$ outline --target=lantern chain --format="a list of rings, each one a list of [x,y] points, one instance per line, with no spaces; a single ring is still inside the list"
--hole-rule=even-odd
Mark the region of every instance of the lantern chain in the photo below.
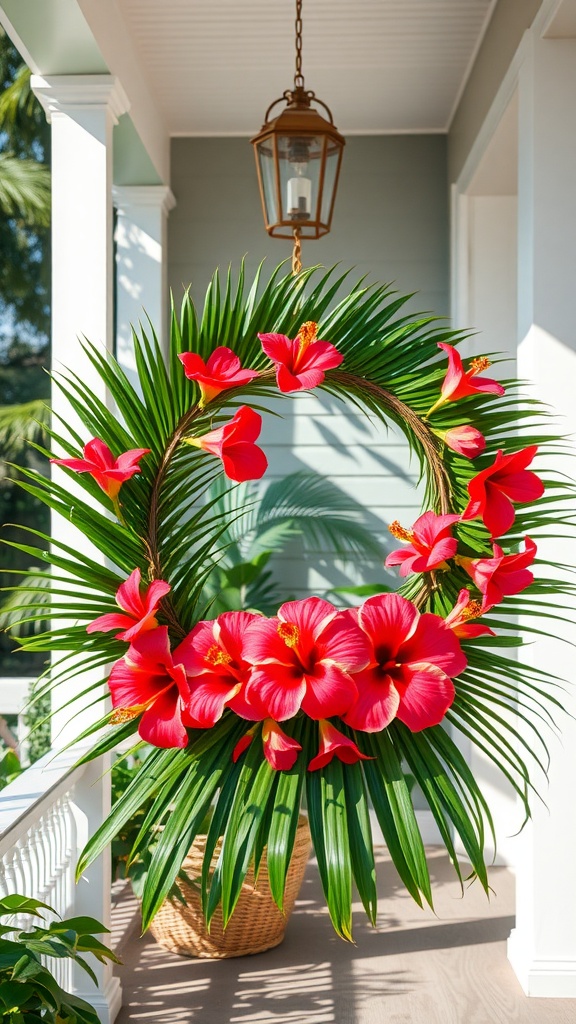
[[[295,88],[304,88],[304,77],[302,73],[302,33],[303,29],[302,14],[302,0],[296,0],[295,40],[296,50],[296,60],[295,65],[296,69],[294,81]]]

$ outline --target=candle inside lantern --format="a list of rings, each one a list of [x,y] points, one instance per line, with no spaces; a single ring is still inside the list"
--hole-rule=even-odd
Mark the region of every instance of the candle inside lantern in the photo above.
[[[289,179],[287,183],[287,206],[288,216],[300,219],[306,219],[310,217],[312,196],[312,183],[310,179],[302,176],[298,176]]]

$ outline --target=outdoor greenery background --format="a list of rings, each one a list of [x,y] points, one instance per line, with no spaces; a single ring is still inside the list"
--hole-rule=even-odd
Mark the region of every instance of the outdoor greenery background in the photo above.
[[[49,129],[43,112],[29,87],[30,72],[4,32],[0,27],[0,515],[1,533],[14,539],[21,532],[6,526],[13,523],[48,531],[49,517],[47,509],[17,487],[14,481],[17,472],[5,463],[16,460],[38,466],[39,458],[23,440],[22,422],[15,421],[7,407],[49,398],[50,382],[45,370],[50,360],[50,252]],[[12,653],[15,644],[6,633],[0,633],[0,675],[35,675],[42,669],[43,659],[37,655]],[[0,581],[1,588],[15,581],[10,570],[25,569],[30,562],[20,553],[2,546]]]

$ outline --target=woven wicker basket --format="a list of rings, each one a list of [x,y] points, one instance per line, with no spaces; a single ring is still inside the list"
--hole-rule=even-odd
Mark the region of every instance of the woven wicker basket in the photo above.
[[[154,919],[151,930],[158,943],[168,950],[188,957],[207,958],[225,958],[256,954],[279,945],[283,941],[286,925],[303,880],[311,845],[307,818],[300,816],[292,857],[287,876],[283,913],[278,909],[270,893],[266,857],[264,852],[256,886],[252,867],[248,872],[237,905],[225,931],[222,926],[222,917],[220,908],[214,913],[209,933],[203,917],[199,891],[183,881],[178,883],[186,903],[167,899]],[[191,880],[201,875],[206,836],[197,836],[182,867]],[[219,842],[211,866],[215,865],[220,848]]]

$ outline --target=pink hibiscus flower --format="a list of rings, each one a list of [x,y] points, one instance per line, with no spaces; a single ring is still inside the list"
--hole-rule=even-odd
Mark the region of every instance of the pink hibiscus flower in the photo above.
[[[185,747],[188,743],[187,727],[197,727],[186,709],[190,693],[185,670],[179,659],[179,647],[171,653],[167,627],[161,626],[137,636],[124,657],[114,664],[108,681],[114,710],[111,718],[111,723],[120,723],[142,715],[138,728],[141,738],[158,747]]]
[[[295,339],[291,339],[281,334],[258,334],[264,351],[276,366],[276,377],[279,390],[285,393],[314,388],[323,382],[326,370],[340,366],[344,357],[330,342],[317,339],[317,323],[307,322],[301,326]]]
[[[462,520],[471,520],[481,517],[492,538],[500,537],[511,527],[515,519],[514,503],[525,503],[537,500],[544,492],[544,484],[536,474],[526,468],[532,461],[538,449],[534,445],[513,454],[505,455],[499,450],[492,465],[475,476],[468,484],[469,502],[462,515]]]
[[[264,452],[254,443],[260,434],[263,419],[257,412],[246,406],[242,406],[236,413],[231,421],[199,438],[186,437],[182,439],[187,443],[205,450],[221,459],[225,475],[233,481],[242,482],[261,478],[267,469],[268,463]]]
[[[119,492],[123,482],[140,472],[139,460],[151,451],[150,449],[135,449],[122,453],[116,460],[111,451],[103,441],[97,438],[93,438],[84,446],[83,451],[84,458],[50,459],[52,463],[66,467],[80,473],[88,472],[111,500],[115,500]]]
[[[444,443],[452,450],[469,459],[473,459],[483,452],[486,447],[486,441],[481,432],[469,424],[464,424],[459,426],[451,428],[444,433],[443,437]]]
[[[309,762],[308,771],[314,771],[320,769],[330,762],[335,756],[344,763],[351,764],[361,760],[373,759],[361,752],[354,741],[347,737],[326,720],[320,720],[319,725],[320,748],[318,754]]]
[[[247,636],[243,655],[254,667],[246,688],[246,697],[259,715],[281,721],[291,718],[301,709],[314,720],[343,714],[356,698],[356,687],[350,673],[365,667],[369,660],[369,650],[366,638],[350,617],[340,613],[328,602],[316,597],[283,604],[275,618],[258,622]]]
[[[471,619],[479,617],[484,610],[479,602],[470,599],[470,590],[462,589],[459,593],[457,601],[453,608],[444,620],[445,626],[452,630],[459,639],[473,639],[483,635],[495,635],[494,631],[485,625],[470,622]]]
[[[533,572],[528,568],[533,562],[537,552],[537,546],[529,537],[525,537],[525,551],[506,556],[499,544],[493,543],[493,558],[472,559],[464,557],[458,559],[459,563],[471,577],[483,596],[482,613],[498,604],[507,596],[512,596],[522,591],[532,584],[534,580]]]
[[[258,372],[250,369],[242,369],[239,357],[229,348],[225,346],[219,346],[210,355],[206,363],[198,354],[191,352],[182,353],[178,356],[184,367],[186,377],[197,382],[200,388],[201,400],[199,404],[201,408],[223,391],[249,382],[259,376]]]
[[[411,602],[397,594],[382,594],[367,600],[359,609],[358,622],[370,641],[372,652],[369,666],[354,676],[358,691],[357,701],[343,717],[345,722],[353,728],[369,732],[381,731],[396,717],[414,732],[440,723],[454,699],[455,693],[452,678],[464,670],[467,663],[458,640],[439,616],[427,613],[421,615]]]
[[[453,557],[457,549],[457,540],[451,536],[451,527],[460,520],[460,516],[455,514],[437,515],[429,510],[417,519],[411,530],[406,530],[396,521],[390,524],[389,530],[395,538],[409,543],[406,548],[391,552],[387,557],[384,564],[388,567],[400,564],[400,576],[404,577],[413,572],[418,573],[430,571],[439,568],[447,568],[446,559]]]
[[[107,613],[97,618],[85,628],[88,634],[99,631],[105,632],[115,629],[120,629],[115,638],[129,643],[141,633],[153,629],[158,625],[156,614],[161,600],[171,589],[169,584],[161,580],[155,580],[142,589],[140,568],[136,568],[127,579],[118,589],[116,595],[116,602],[125,614],[117,613]]]
[[[261,616],[243,611],[234,611],[221,614],[216,620],[199,622],[179,646],[179,657],[187,673],[190,690],[188,705],[189,714],[204,728],[212,727],[221,717],[225,707],[229,707],[238,715],[253,721],[262,718],[248,704],[244,695],[245,686],[252,668],[244,658],[243,649],[248,630],[255,621],[260,621]]]
[[[504,387],[496,381],[488,378],[476,379],[480,373],[491,366],[489,358],[481,357],[472,359],[468,370],[464,370],[462,360],[456,348],[446,343],[438,343],[438,347],[447,352],[449,364],[447,373],[441,387],[440,397],[427,413],[428,417],[437,409],[448,401],[455,401],[459,399],[480,393],[490,393],[500,395],[505,393]]]

